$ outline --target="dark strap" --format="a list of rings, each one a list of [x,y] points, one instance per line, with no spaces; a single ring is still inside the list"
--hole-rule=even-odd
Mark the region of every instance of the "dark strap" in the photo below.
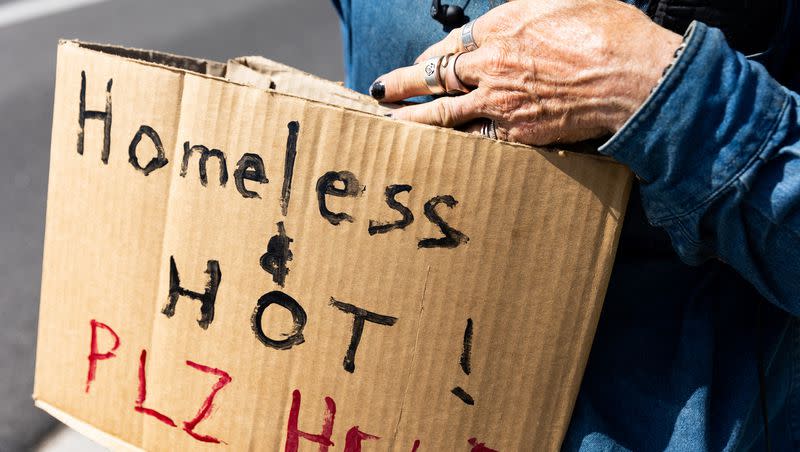
[[[683,34],[693,20],[698,20],[708,25],[722,30],[731,47],[747,55],[763,52],[768,49],[780,33],[783,23],[783,19],[789,0],[651,0],[647,13],[657,23],[679,34]]]

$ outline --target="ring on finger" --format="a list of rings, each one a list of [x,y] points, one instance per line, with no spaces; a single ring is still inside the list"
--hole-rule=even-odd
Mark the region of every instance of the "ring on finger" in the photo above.
[[[469,88],[464,85],[457,73],[456,66],[459,57],[466,52],[460,52],[455,54],[449,54],[444,57],[440,65],[440,78],[443,82],[446,93],[451,95],[467,93],[471,91]]]
[[[496,123],[495,121],[484,117],[481,128],[481,134],[485,137],[497,140],[498,139]]]
[[[476,20],[473,20],[461,27],[461,42],[464,49],[468,52],[476,50],[478,46],[474,39],[473,28]]]
[[[426,85],[431,94],[441,94],[446,91],[440,75],[440,66],[444,57],[442,56],[436,56],[429,59],[422,63],[423,76]]]

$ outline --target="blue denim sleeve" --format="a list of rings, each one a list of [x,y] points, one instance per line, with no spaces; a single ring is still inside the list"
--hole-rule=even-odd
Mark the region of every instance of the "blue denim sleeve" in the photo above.
[[[753,284],[769,300],[795,315],[800,315],[800,96],[775,81],[763,67],[730,48],[719,30],[695,21],[686,38],[686,47],[643,106],[600,150],[630,167],[640,179],[642,201],[650,223],[666,229],[677,252],[685,262],[696,265],[710,258],[716,258],[728,263]]]

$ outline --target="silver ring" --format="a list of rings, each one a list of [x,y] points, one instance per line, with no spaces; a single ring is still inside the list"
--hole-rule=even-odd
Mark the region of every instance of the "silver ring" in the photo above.
[[[442,62],[441,67],[443,73],[441,77],[448,95],[464,94],[471,91],[462,81],[458,75],[456,69],[456,65],[458,58],[467,52],[457,52],[459,53],[452,54]]]
[[[473,28],[476,20],[473,20],[461,27],[461,39],[462,45],[467,52],[477,50],[478,46],[474,39],[473,32]]]
[[[445,92],[445,88],[440,76],[440,67],[443,56],[437,56],[427,59],[422,65],[424,80],[427,87],[432,94],[441,94]]]
[[[496,121],[486,118],[482,121],[481,130],[481,134],[486,137],[497,140],[498,139],[496,127]]]

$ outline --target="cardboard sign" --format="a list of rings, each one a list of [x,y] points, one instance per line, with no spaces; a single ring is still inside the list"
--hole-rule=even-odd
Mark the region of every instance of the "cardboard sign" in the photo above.
[[[147,52],[66,41],[59,44],[35,388],[36,404],[104,444],[153,450],[486,451],[558,449],[571,414],[608,281],[631,179],[625,167],[600,157],[546,151],[382,117],[378,105],[335,84],[282,68],[249,59],[223,64]],[[248,70],[272,80],[265,87],[246,81]]]

